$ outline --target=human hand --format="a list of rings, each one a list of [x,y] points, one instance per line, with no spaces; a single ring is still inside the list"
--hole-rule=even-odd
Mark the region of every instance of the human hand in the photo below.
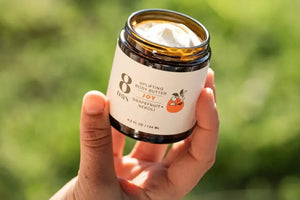
[[[191,135],[185,140],[173,144],[166,155],[167,148],[167,144],[154,144],[138,141],[129,155],[123,157],[123,150],[125,142],[124,135],[111,128],[109,120],[109,104],[108,100],[102,93],[94,91],[88,93],[84,96],[81,115],[80,130],[80,143],[81,153],[79,170],[78,175],[69,182],[50,199],[53,200],[94,200],[98,199],[111,200],[131,199],[142,200],[173,200],[180,199],[192,189],[209,169],[213,165],[217,148],[219,120],[215,100],[214,73],[209,69],[204,89],[202,91],[197,104],[197,123]]]

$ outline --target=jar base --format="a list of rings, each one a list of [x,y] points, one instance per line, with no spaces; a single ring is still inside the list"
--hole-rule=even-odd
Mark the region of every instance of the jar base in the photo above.
[[[111,125],[117,130],[123,134],[134,139],[146,142],[160,144],[165,144],[177,142],[186,138],[192,133],[193,128],[192,128],[189,130],[188,131],[177,134],[169,135],[158,135],[144,132],[133,129],[119,122],[114,118],[110,115],[109,116]]]

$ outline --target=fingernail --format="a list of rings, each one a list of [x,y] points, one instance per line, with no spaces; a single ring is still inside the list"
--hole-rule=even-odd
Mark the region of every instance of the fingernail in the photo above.
[[[214,74],[214,71],[210,68],[208,68],[208,72]]]
[[[214,93],[212,89],[207,87],[208,88],[205,88],[207,93],[209,94],[212,99],[213,106],[214,104]]]
[[[91,91],[87,93],[86,93],[83,99],[84,107],[84,111],[89,115],[94,115],[101,114],[104,110],[105,105],[104,96],[101,92],[95,91]]]
[[[211,81],[212,83],[210,84],[214,85],[215,83],[214,72],[210,67],[208,70],[209,75],[210,73],[212,77]]]

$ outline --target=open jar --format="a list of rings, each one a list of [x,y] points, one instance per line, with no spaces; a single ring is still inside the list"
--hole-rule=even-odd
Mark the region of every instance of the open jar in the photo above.
[[[125,26],[121,31],[116,49],[107,92],[107,95],[110,101],[110,118],[111,124],[115,129],[132,138],[153,143],[169,143],[176,142],[185,138],[190,135],[196,123],[196,105],[198,98],[205,83],[207,72],[209,65],[211,54],[209,43],[209,33],[203,25],[194,19],[190,17],[180,13],[168,10],[156,9],[148,9],[135,12],[129,17]]]

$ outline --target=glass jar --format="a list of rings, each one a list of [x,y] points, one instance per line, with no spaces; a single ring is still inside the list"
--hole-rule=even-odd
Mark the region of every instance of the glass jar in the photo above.
[[[113,66],[111,72],[107,95],[110,101],[110,120],[111,124],[115,129],[128,136],[135,139],[153,143],[170,143],[182,140],[190,135],[196,123],[196,106],[198,98],[205,83],[207,72],[209,65],[211,54],[209,43],[209,33],[203,25],[194,19],[190,17],[180,13],[168,10],[158,9],[147,9],[138,11],[132,14],[125,25],[120,34],[114,58]],[[184,25],[192,31],[197,36],[201,43],[197,46],[185,47],[178,47],[168,46],[153,42],[139,34],[135,29],[142,23],[149,23],[147,22],[178,24]]]

